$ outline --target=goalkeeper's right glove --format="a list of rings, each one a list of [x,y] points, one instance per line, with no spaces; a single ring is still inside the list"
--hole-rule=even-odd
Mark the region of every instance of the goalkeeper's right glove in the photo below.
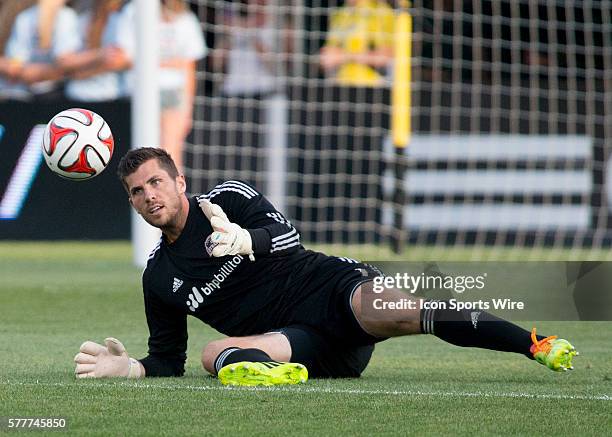
[[[145,376],[141,363],[133,358],[129,357],[122,343],[118,340],[114,338],[106,338],[105,341],[106,346],[90,341],[85,342],[80,346],[80,351],[75,357],[73,362],[77,363],[75,373],[77,378],[93,378],[116,377],[140,378]]]

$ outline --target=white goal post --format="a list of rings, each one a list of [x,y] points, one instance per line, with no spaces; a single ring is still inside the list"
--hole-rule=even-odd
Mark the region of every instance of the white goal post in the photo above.
[[[157,31],[160,11],[159,2],[147,0],[134,0],[136,11],[136,35],[137,39],[134,63],[134,72],[135,78],[132,102],[132,144],[133,148],[144,146],[158,146],[160,141],[159,125],[160,103],[157,79],[159,60],[157,38]],[[147,224],[139,215],[132,211],[132,228],[133,260],[136,266],[145,267],[148,256],[160,237],[159,230]]]

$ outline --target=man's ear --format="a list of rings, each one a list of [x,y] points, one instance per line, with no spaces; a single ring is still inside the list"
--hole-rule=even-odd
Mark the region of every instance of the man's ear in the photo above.
[[[128,201],[129,203],[132,207],[133,209],[134,207],[131,196],[128,195]]]
[[[177,186],[179,194],[184,194],[186,191],[186,183],[184,175],[181,174],[177,176],[176,181]]]

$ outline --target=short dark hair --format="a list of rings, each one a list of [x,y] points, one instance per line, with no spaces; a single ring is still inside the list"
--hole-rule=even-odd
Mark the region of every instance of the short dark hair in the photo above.
[[[151,159],[156,159],[162,169],[164,169],[172,178],[176,178],[179,174],[178,170],[171,156],[164,150],[160,148],[150,147],[140,147],[142,148],[133,149],[127,152],[121,159],[118,165],[117,174],[127,192],[128,189],[125,178],[137,171],[140,166]]]

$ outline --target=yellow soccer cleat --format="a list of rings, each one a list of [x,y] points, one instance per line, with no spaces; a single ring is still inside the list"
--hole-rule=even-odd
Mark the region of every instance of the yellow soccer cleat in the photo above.
[[[245,361],[231,364],[225,366],[219,371],[218,376],[221,383],[225,385],[242,386],[267,386],[304,383],[308,380],[308,372],[305,366],[299,363],[265,362],[249,362]]]
[[[550,336],[541,340],[537,340],[536,333],[536,328],[532,328],[531,337],[533,343],[530,350],[536,361],[555,371],[564,371],[573,370],[572,361],[573,357],[579,354],[571,344],[566,340],[557,338],[557,336]]]

